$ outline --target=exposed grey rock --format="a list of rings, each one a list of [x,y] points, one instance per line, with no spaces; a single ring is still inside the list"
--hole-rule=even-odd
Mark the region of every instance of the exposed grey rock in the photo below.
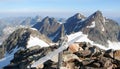
[[[102,54],[101,50],[102,51],[101,49],[95,46],[93,46],[89,43],[82,43],[78,45],[81,45],[80,48],[81,46],[83,50],[80,50],[77,52],[75,54],[80,57],[95,57],[101,55]]]
[[[107,42],[109,40],[114,41],[118,41],[118,37],[120,28],[118,24],[114,21],[113,20],[104,18],[101,12],[100,11],[96,11],[96,12],[92,14],[92,15],[87,18],[89,19],[86,19],[84,23],[87,25],[84,27],[83,27],[82,31],[84,32],[82,33],[88,34],[88,38],[93,41],[99,44],[107,46],[108,45]],[[88,25],[92,25],[93,21],[95,23],[95,27],[93,28],[86,28]]]
[[[21,63],[23,61],[27,61],[28,64],[32,62],[33,61],[35,61],[41,58],[42,57],[43,57],[49,53],[50,52],[57,48],[57,46],[45,47],[41,48],[40,46],[33,46],[35,47],[31,47],[29,48],[24,50],[20,50],[17,52],[15,54],[14,59],[10,62],[15,63]]]
[[[1,46],[3,47],[3,45],[5,49],[4,49],[6,53],[10,54],[11,52],[12,54],[13,48],[14,50],[17,46],[17,48],[21,48],[26,49],[27,48],[27,44],[30,38],[30,36],[36,37],[40,39],[41,39],[47,43],[51,42],[52,41],[48,39],[48,38],[41,34],[36,30],[35,30],[28,28],[21,28],[19,29],[18,29],[11,34],[3,43]]]
[[[37,23],[32,27],[38,29],[40,33],[41,33],[49,37],[51,37],[53,34],[54,33],[57,31],[60,26],[60,25],[55,18],[51,18],[47,16],[48,17],[46,17],[40,22]]]

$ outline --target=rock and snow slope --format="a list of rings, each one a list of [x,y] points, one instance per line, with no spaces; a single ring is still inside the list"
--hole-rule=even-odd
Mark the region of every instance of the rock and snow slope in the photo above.
[[[88,38],[88,35],[82,33],[82,32],[78,32],[73,34],[67,35],[68,39],[68,41],[69,41],[75,38],[76,37],[81,35],[82,37],[78,40],[75,42],[88,42],[93,45],[97,46],[102,49],[106,50],[110,49],[119,50],[120,48],[120,42],[110,42],[112,41],[108,40],[108,46],[102,45],[98,43],[96,43]]]
[[[49,45],[47,43],[40,39],[36,37],[30,36],[30,38],[27,45],[27,48],[38,45],[41,47],[48,47]]]
[[[79,13],[69,18],[68,19],[63,25],[64,25],[65,29],[65,33],[67,36],[69,41],[73,39],[78,36],[83,36],[78,40],[75,42],[88,42],[93,45],[105,50],[112,49],[116,50],[120,49],[120,26],[114,21],[110,19],[106,19],[102,14],[100,11],[97,11],[91,15],[87,18],[80,14]],[[7,65],[13,57],[14,52],[15,52],[19,49],[24,49],[22,50],[36,46],[44,47],[48,47],[50,42],[52,42],[49,39],[44,36],[45,35],[52,39],[52,40],[57,42],[60,38],[61,32],[60,32],[62,27],[61,26],[62,24],[58,24],[58,22],[53,18],[46,17],[46,18],[41,21],[43,22],[40,22],[33,27],[37,28],[39,31],[39,32],[36,30],[32,28],[32,29],[25,28],[19,29],[15,31],[6,39],[1,46],[5,48],[4,50],[5,50],[6,57],[0,60],[0,62],[2,62],[7,61],[4,59],[9,59],[5,65]],[[48,50],[44,49],[42,50],[46,51]],[[42,34],[38,33],[40,32],[44,34]],[[26,53],[29,54],[29,52]],[[9,55],[9,57],[6,56]]]
[[[83,34],[86,34],[90,40],[94,41],[96,43],[104,46],[108,46],[108,44],[109,46],[108,41],[115,42],[119,42],[120,40],[120,27],[117,22],[114,21],[110,19],[105,18],[101,12],[102,11],[96,11],[96,12],[89,16],[90,17],[78,16],[81,14],[77,14],[67,19],[66,23],[64,23],[65,30],[65,34],[69,35],[75,33],[79,32],[83,32]],[[53,32],[55,33],[50,33],[53,34],[48,37],[50,38],[55,42],[57,42],[60,38],[60,34],[61,26],[60,26],[57,31]]]
[[[8,38],[9,39],[5,39],[7,40],[3,42],[2,46],[4,46],[5,54],[4,52],[5,56],[4,58],[0,60],[0,68],[4,66],[9,64],[10,62],[14,57],[14,52],[15,54],[18,50],[23,49],[29,48],[34,46],[47,47],[49,46],[49,44],[51,41],[43,35],[41,34],[36,30],[32,28],[33,29],[25,28],[21,28],[17,30],[12,33]]]

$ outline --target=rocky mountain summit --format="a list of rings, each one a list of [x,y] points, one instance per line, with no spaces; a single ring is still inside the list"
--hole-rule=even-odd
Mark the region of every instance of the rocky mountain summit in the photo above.
[[[65,23],[60,23],[54,18],[46,17],[40,22],[36,23],[33,27],[34,28],[26,28],[26,27],[15,30],[0,46],[0,54],[2,54],[2,57],[0,56],[3,59],[0,59],[0,68],[7,69],[59,69],[59,64],[60,62],[58,58],[59,56],[51,52],[54,52],[58,54],[58,52],[61,52],[61,64],[62,62],[60,69],[119,69],[120,67],[120,32],[120,27],[117,22],[116,22],[111,19],[105,18],[101,12],[102,11],[97,11],[88,17],[87,17],[79,13],[78,13],[71,17],[66,20]],[[43,61],[39,62],[37,62],[41,60],[39,59],[44,59]]]
[[[107,46],[108,45],[107,42],[108,40],[113,41],[119,41],[119,34],[120,26],[114,21],[110,19],[105,19],[107,18],[103,17],[102,13],[99,11],[97,11],[91,15],[83,21],[82,22],[78,22],[77,20],[77,22],[73,22],[74,24],[77,23],[77,25],[74,25],[76,26],[71,28],[75,30],[71,31],[71,33],[74,32],[82,31],[83,33],[88,35],[88,38],[96,43]],[[67,27],[68,25],[67,26],[66,24],[66,28],[68,28],[70,27]],[[67,31],[69,35],[70,32]],[[69,24],[69,22],[67,23]]]
[[[87,26],[82,29],[83,33],[88,34],[88,38],[93,41],[99,44],[105,45],[105,43],[106,45],[108,40],[113,41],[119,41],[119,34],[120,26],[118,25],[119,24],[114,21],[110,19],[105,19],[107,18],[103,17],[102,13],[99,11],[95,12],[95,13],[88,17],[88,19],[86,19],[84,23],[87,25]]]
[[[51,33],[53,33],[60,27],[60,23],[58,23],[58,22],[55,18],[51,18],[47,16],[48,17],[46,17],[40,22],[39,22],[32,27],[35,28],[41,32],[39,33],[41,33],[47,36],[51,35]]]

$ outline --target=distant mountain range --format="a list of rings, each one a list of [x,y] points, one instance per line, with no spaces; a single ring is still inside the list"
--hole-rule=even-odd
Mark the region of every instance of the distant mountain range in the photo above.
[[[65,23],[63,23],[65,28],[65,31],[66,35],[69,35],[73,33],[81,31],[82,32],[88,36],[88,38],[96,43],[107,46],[108,45],[108,41],[114,42],[118,42],[120,39],[120,27],[118,23],[113,20],[110,19],[103,16],[101,12],[102,11],[96,11],[96,12],[89,16],[90,17],[85,17],[85,16],[79,13],[78,13],[71,17],[67,19]],[[61,25],[63,24],[59,24],[55,18],[51,18],[47,17],[45,18],[40,22],[39,22],[32,27],[35,28],[39,30],[40,32],[41,33],[47,36],[52,40],[54,41],[52,42],[56,42],[60,39],[60,35]]]

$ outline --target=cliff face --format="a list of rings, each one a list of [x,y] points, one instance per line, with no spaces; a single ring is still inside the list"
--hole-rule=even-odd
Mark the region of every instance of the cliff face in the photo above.
[[[56,30],[60,27],[60,23],[54,18],[51,18],[47,16],[48,17],[46,17],[40,22],[39,22],[32,27],[35,28],[38,30],[39,30],[39,32],[49,37],[52,33],[56,32]]]

